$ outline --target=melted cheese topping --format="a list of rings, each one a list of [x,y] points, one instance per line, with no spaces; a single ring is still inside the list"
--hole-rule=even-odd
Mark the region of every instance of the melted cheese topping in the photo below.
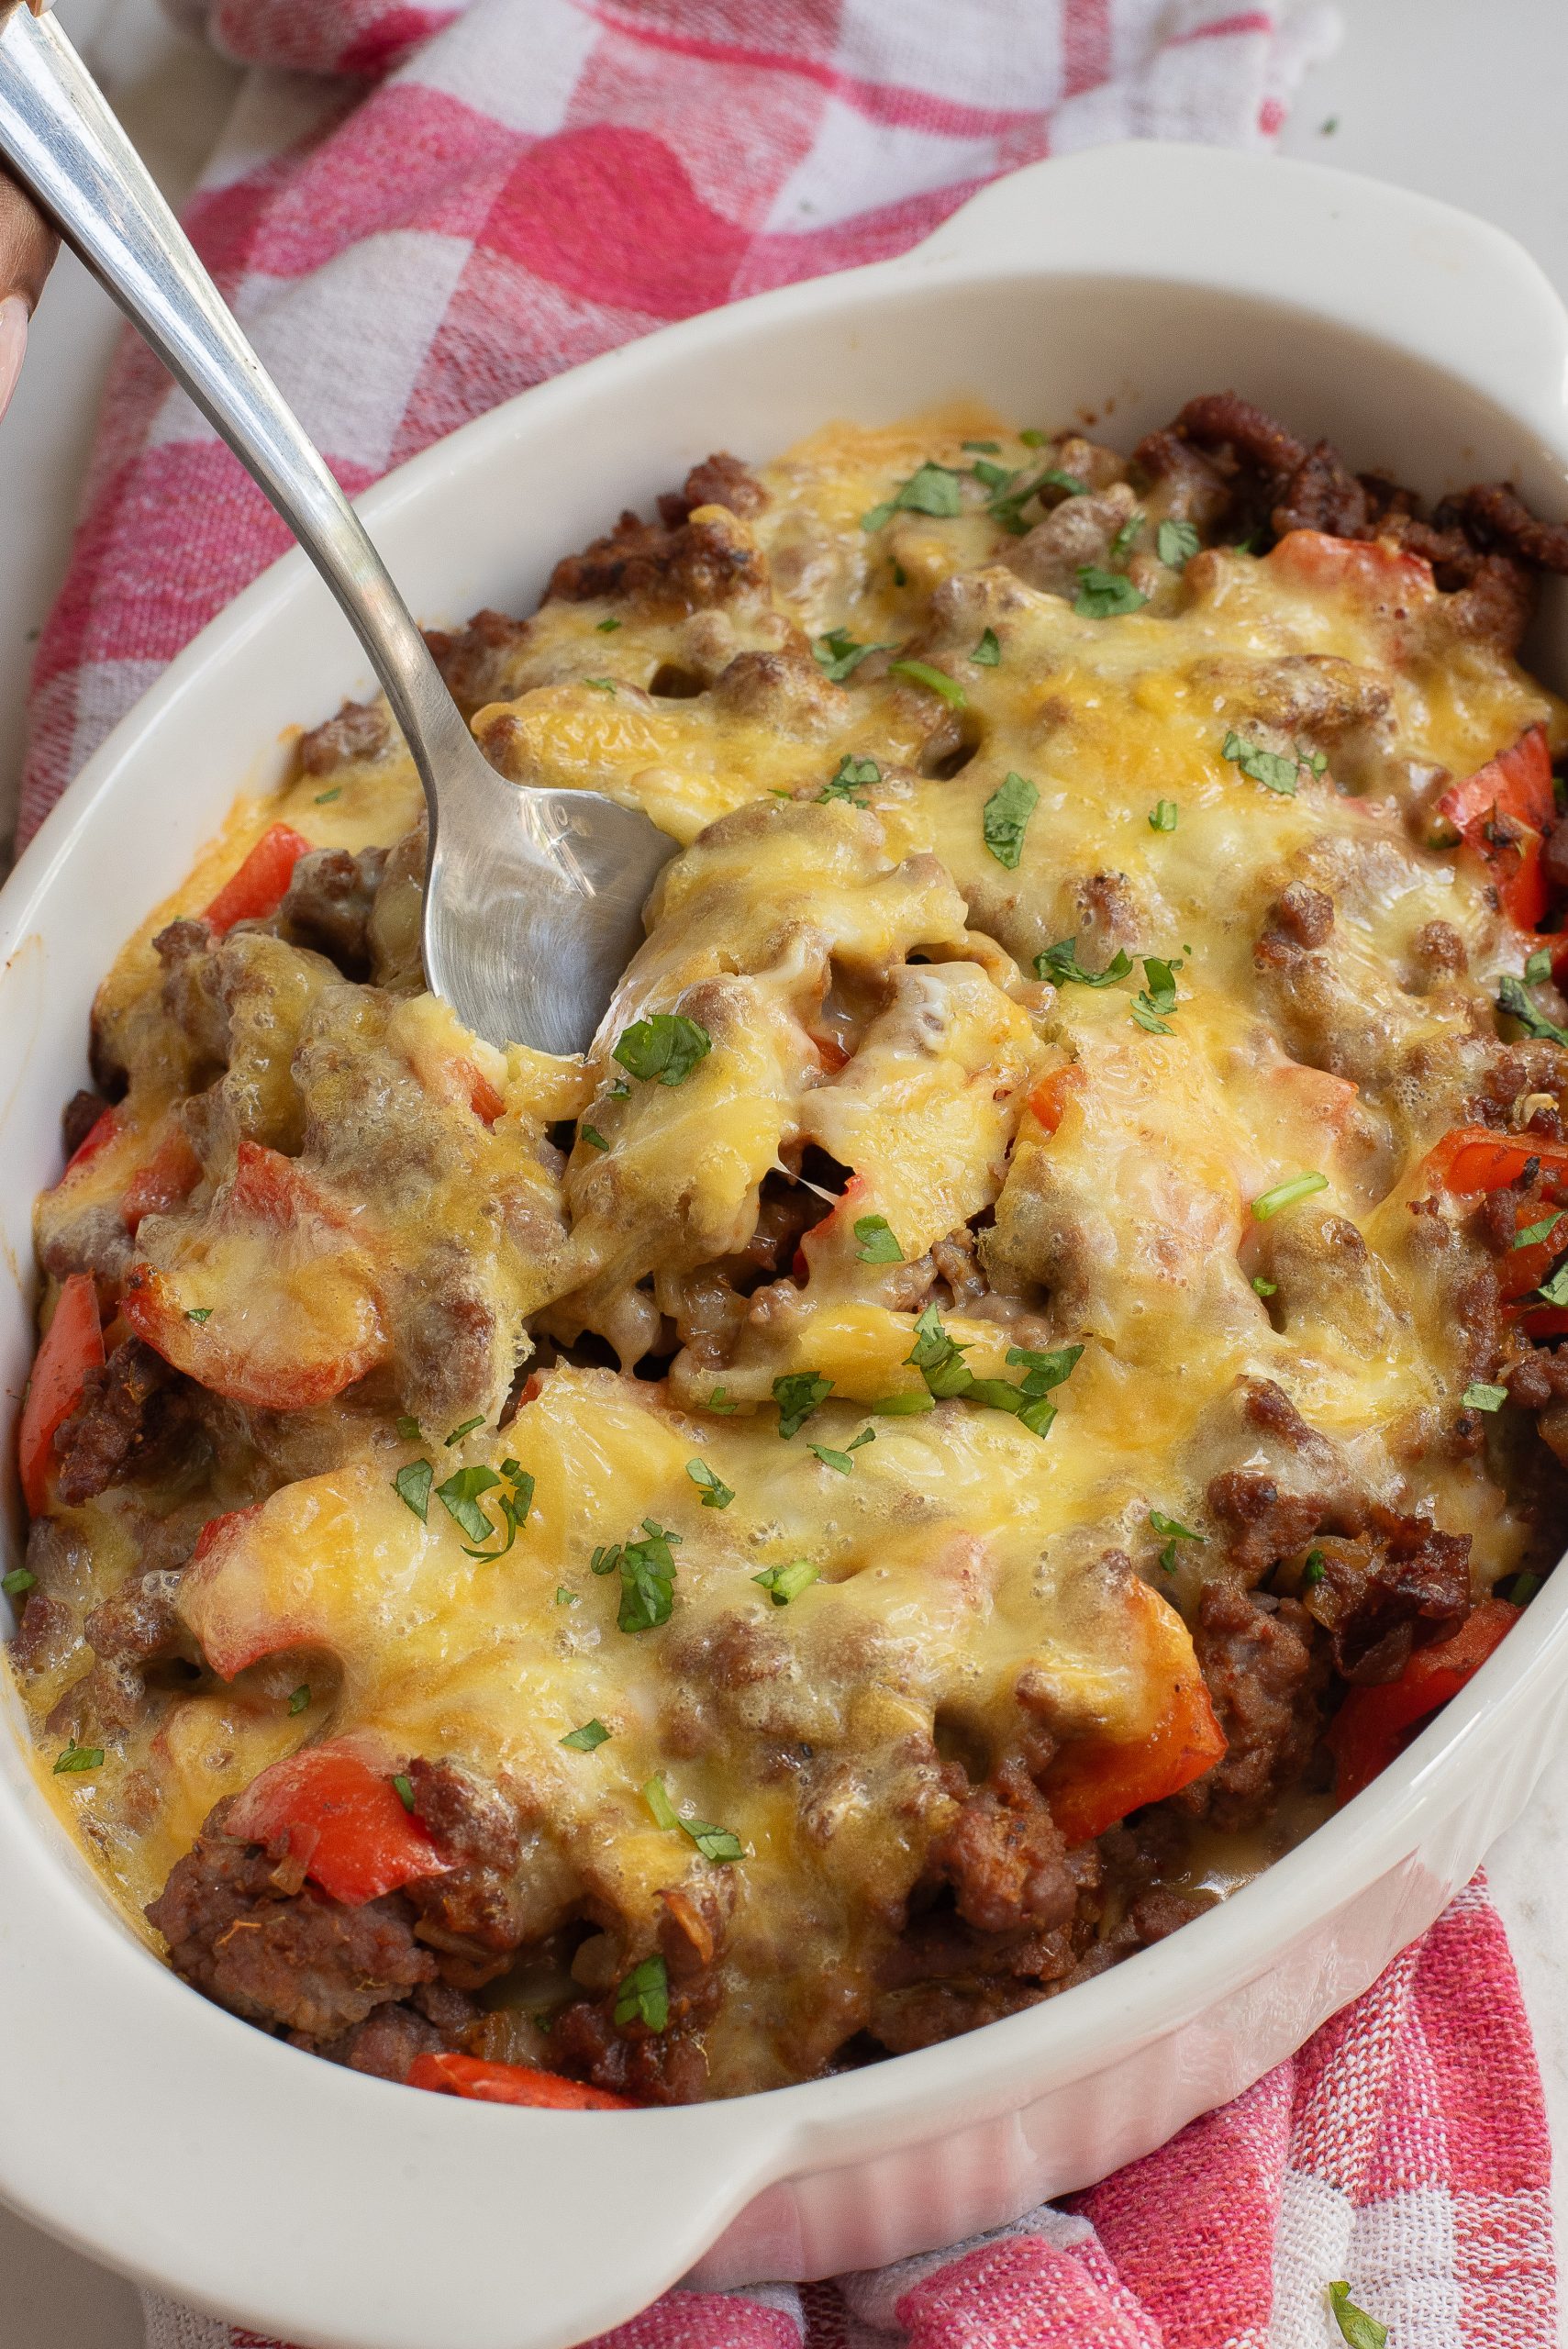
[[[1159,562],[1155,492],[1128,564],[1147,602],[1124,617],[1084,618],[1052,584],[1051,531],[1009,537],[967,476],[959,516],[861,518],[928,460],[967,473],[978,434],[1011,466],[1051,461],[976,410],[874,433],[837,425],[762,473],[762,511],[694,517],[749,568],[733,596],[688,613],[657,595],[551,602],[509,644],[474,731],[518,781],[598,789],[644,807],[685,847],[655,890],[647,936],[585,1064],[487,1048],[420,992],[410,952],[417,856],[384,878],[370,924],[373,986],[261,928],[166,968],[152,938],[206,903],[271,821],[350,852],[399,840],[417,813],[411,768],[396,747],[308,775],[230,830],[122,954],[99,999],[100,1047],[131,1079],[117,1136],[40,1205],[40,1246],[114,1212],[183,1104],[200,1179],[138,1230],[136,1275],[165,1314],[153,1342],[218,1392],[203,1463],[52,1514],[49,1590],[78,1625],[161,1541],[178,1560],[217,1510],[264,1506],[183,1576],[177,1609],[203,1681],[127,1721],[96,1774],[47,1781],[129,1905],[150,1899],[210,1806],[307,1737],[373,1731],[399,1753],[453,1756],[504,1786],[526,1825],[530,1932],[588,1910],[645,1946],[660,1898],[709,1867],[640,1791],[659,1773],[680,1815],[724,1823],[745,1847],[706,2061],[715,2093],[799,2076],[829,2058],[955,1803],[938,1757],[958,1748],[993,1766],[1017,1747],[1021,1681],[1060,1740],[1146,1737],[1193,1655],[1182,1620],[1218,1561],[1207,1482],[1238,1466],[1373,1499],[1471,1536],[1477,1587],[1517,1564],[1528,1529],[1484,1460],[1445,1445],[1467,1377],[1452,1294],[1419,1251],[1420,1164],[1495,1049],[1487,983],[1518,951],[1476,866],[1425,844],[1435,774],[1467,774],[1559,707],[1503,654],[1460,636],[1421,565],[1315,540]],[[926,1399],[915,1316],[930,1299],[976,1377],[1017,1381],[1016,1347],[1081,1347],[1050,1435],[962,1397],[903,1418],[870,1407]],[[497,1469],[510,1457],[534,1478],[532,1509],[505,1556],[477,1556],[438,1501],[417,1517],[393,1482],[411,1464]],[[588,1562],[651,1521],[680,1536],[669,1620],[618,1630],[619,1579]],[[679,1084],[631,1077],[612,1049],[633,1022],[667,1013],[697,1023],[710,1047]],[[311,1188],[284,1242],[236,1170],[243,1146],[278,1153]],[[36,1718],[92,1722],[79,1639],[41,1658],[27,1687]],[[1331,938],[1260,963],[1271,907],[1293,882],[1332,898]],[[946,696],[873,652],[837,684],[806,647],[835,630],[941,671]],[[1277,1384],[1319,1438],[1305,1464],[1246,1411],[1255,1381]],[[1117,460],[1079,441],[1055,452],[1120,522],[1135,510]],[[988,844],[986,806],[1012,775],[1035,790],[1016,864]],[[1034,976],[1034,957],[1069,939],[1091,975],[1127,953],[1127,978],[1097,986]],[[1300,763],[1293,795],[1267,788],[1225,751],[1228,737]],[[828,1380],[828,1399],[783,1441],[775,1380]],[[1471,976],[1429,975],[1419,945],[1434,922],[1458,936]],[[516,1375],[537,1344],[576,1351],[539,1377],[499,1435]],[[1251,1203],[1307,1170],[1327,1185],[1264,1221]],[[755,1577],[803,1558],[817,1575],[784,1607]],[[1151,1509],[1202,1531],[1162,1571]],[[1175,971],[1175,1008],[1151,1009],[1146,957]],[[883,1218],[899,1261],[876,1261],[855,1226]],[[594,1718],[611,1734],[590,1753],[560,1742]],[[693,1463],[734,1495],[706,1508]],[[326,1381],[286,1392],[291,1357]],[[769,1238],[784,1178],[795,1224]]]

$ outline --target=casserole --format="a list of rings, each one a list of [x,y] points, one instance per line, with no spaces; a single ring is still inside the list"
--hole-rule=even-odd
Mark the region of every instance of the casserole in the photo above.
[[[0,2183],[34,2215],[117,2263],[297,2339],[351,2343],[567,2343],[627,2313],[704,2254],[703,2279],[829,2272],[953,2237],[1113,2167],[1248,2083],[1364,1983],[1434,1912],[1523,1798],[1558,1716],[1549,1687],[1562,1599],[1550,1589],[1500,1657],[1376,1789],[1235,1902],[1071,1999],[878,2069],[723,2107],[575,2121],[455,2110],[298,2063],[190,2000],[106,1916],[56,1841],[20,1763],[0,1827],[11,2001],[5,2058],[23,2119]],[[512,514],[550,551],[725,440],[761,451],[798,435],[832,399],[870,420],[981,386],[1001,405],[1054,415],[1096,400],[1129,439],[1165,417],[1224,348],[1250,394],[1436,490],[1477,473],[1508,476],[1548,512],[1562,506],[1563,319],[1543,284],[1503,239],[1407,198],[1315,173],[1179,150],[1126,150],[1042,169],[991,192],[906,262],[770,297],[617,354],[470,429],[380,491],[372,509],[424,613],[443,618],[484,599],[519,607],[540,583],[517,566]],[[314,639],[314,607],[296,564],[283,564],[208,632],[83,777],[17,874],[1,1023],[10,1249],[23,1263],[22,1203],[50,1175],[51,1114],[70,1077],[44,1038],[80,1035],[97,967],[95,895],[111,871],[139,870],[137,914],[168,890],[245,774],[248,751],[297,713],[325,715],[353,680]],[[135,2175],[81,2158],[85,2134],[137,2147]],[[193,796],[152,810],[146,796],[172,767],[201,777]],[[19,1386],[28,1346],[19,1288],[6,1335]],[[1395,285],[1400,336],[1372,335]],[[458,2243],[464,2293],[454,2307],[443,2277]],[[1386,451],[1379,418],[1398,413],[1401,444]],[[431,2277],[423,2246],[435,2238],[450,2255]],[[1518,1730],[1528,1704],[1540,1721],[1527,1754]]]

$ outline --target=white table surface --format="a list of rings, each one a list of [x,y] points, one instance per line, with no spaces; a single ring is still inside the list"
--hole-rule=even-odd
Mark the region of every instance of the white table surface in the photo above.
[[[1565,163],[1561,95],[1568,81],[1568,10],[1560,0],[1342,0],[1347,37],[1339,56],[1315,72],[1282,142],[1284,151],[1405,184],[1490,217],[1521,239],[1568,297],[1568,167]],[[38,317],[24,378],[0,432],[0,839],[10,827],[23,736],[22,708],[32,642],[62,574],[103,373],[116,329],[108,303],[69,257],[58,267]],[[164,24],[153,0],[56,0],[62,22],[80,42],[168,192],[183,196],[217,132],[237,76]],[[1494,1893],[1507,1922],[1540,2051],[1556,2144],[1568,2142],[1568,1789],[1550,1783],[1488,1861]],[[132,2289],[0,2210],[0,2349],[142,2349],[139,2300]],[[1568,2160],[1555,2186],[1560,2240],[1568,2243]]]

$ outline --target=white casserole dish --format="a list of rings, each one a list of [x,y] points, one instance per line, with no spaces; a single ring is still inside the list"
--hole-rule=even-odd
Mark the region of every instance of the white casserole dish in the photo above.
[[[615,2116],[506,2110],[408,2091],[309,2059],[237,2021],[175,1981],[115,1915],[37,1789],[14,1697],[0,1747],[0,2194],[37,2222],[121,2270],[270,2333],[320,2349],[560,2349],[624,2318],[689,2270],[708,2286],[875,2265],[987,2227],[1144,2153],[1277,2063],[1427,1925],[1523,1804],[1568,1722],[1568,1575],[1558,1576],[1470,1687],[1365,1796],[1229,1903],[1090,1985],[965,2037],[829,2080],[725,2104]],[[1568,514],[1568,317],[1537,268],[1499,232],[1424,199],[1321,169],[1200,150],[1142,144],[1037,166],[985,191],[913,255],[695,318],[528,394],[407,464],[361,502],[395,574],[428,621],[533,606],[551,562],[718,446],[763,458],[837,413],[874,422],[966,392],[1042,426],[1095,411],[1103,436],[1126,446],[1197,392],[1230,386],[1427,491],[1506,475],[1547,516]],[[92,993],[121,938],[177,883],[239,791],[270,782],[289,725],[317,720],[367,684],[320,583],[294,554],[252,586],[176,662],[75,782],[0,895],[0,1385],[8,1565],[22,1536],[10,1431],[33,1348],[30,1201],[60,1171],[59,1109],[81,1080]],[[1550,684],[1568,689],[1568,599],[1554,588],[1531,652]]]

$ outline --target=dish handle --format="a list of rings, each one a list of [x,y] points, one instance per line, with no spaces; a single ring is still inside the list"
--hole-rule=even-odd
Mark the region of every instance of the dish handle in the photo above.
[[[1298,307],[1407,350],[1461,379],[1549,439],[1561,439],[1568,413],[1568,312],[1540,266],[1504,231],[1467,213],[1409,191],[1330,167],[1231,150],[1153,141],[1108,145],[1029,166],[991,183],[906,258],[906,265],[927,271],[954,264],[1004,275],[1018,267],[1183,283]]]

